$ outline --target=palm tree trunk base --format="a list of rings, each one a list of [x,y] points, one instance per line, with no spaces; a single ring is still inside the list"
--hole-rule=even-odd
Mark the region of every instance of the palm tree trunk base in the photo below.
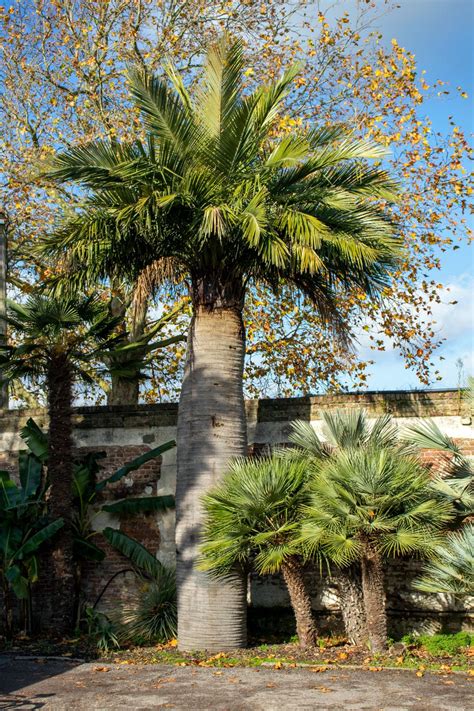
[[[312,611],[311,600],[307,590],[301,563],[297,560],[286,561],[282,566],[282,574],[288,590],[296,621],[297,631],[300,646],[304,648],[311,648],[315,646],[317,642],[317,636],[316,627]]]
[[[361,570],[359,564],[355,564],[345,569],[338,571],[335,577],[339,595],[340,607],[344,625],[345,633],[350,643],[360,646],[365,645],[368,640],[368,635],[367,624],[362,585]]]
[[[178,609],[191,610],[195,613],[178,620],[178,648],[182,651],[204,650],[211,652],[229,651],[245,647],[247,642],[247,632],[246,615],[242,615],[242,609],[246,610],[246,587],[244,577],[236,575],[233,579],[217,580],[212,579],[204,573],[190,569],[189,574],[178,579]]]

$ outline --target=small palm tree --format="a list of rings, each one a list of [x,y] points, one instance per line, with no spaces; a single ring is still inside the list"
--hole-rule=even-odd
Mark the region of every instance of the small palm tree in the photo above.
[[[242,43],[223,40],[209,48],[203,70],[189,91],[178,72],[167,66],[165,78],[145,76],[141,70],[130,70],[130,89],[147,131],[146,141],[96,141],[57,155],[49,177],[59,182],[74,181],[81,191],[81,208],[42,246],[45,253],[63,258],[73,267],[75,283],[81,287],[109,277],[135,282],[146,269],[154,268],[163,280],[186,280],[193,308],[178,419],[177,502],[177,568],[180,648],[189,649],[244,645],[246,633],[244,581],[237,578],[213,585],[196,567],[199,531],[202,521],[201,495],[218,482],[232,459],[248,454],[243,389],[245,330],[242,316],[246,292],[250,284],[260,282],[276,290],[280,284],[291,285],[311,298],[322,319],[342,338],[348,332],[337,306],[339,296],[355,289],[376,298],[385,288],[400,257],[401,243],[385,211],[386,201],[392,199],[397,189],[385,171],[366,162],[384,156],[384,149],[370,141],[351,138],[339,127],[313,129],[281,138],[274,129],[299,67],[290,68],[279,80],[250,92],[245,86],[245,58]]]
[[[316,642],[316,630],[311,607],[311,600],[306,588],[300,550],[296,542],[302,504],[307,502],[307,483],[309,472],[306,463],[273,456],[254,460],[242,460],[234,462],[221,483],[203,498],[205,517],[202,539],[202,569],[210,572],[219,579],[225,578],[239,567],[244,571],[252,569],[263,575],[281,572],[287,587],[296,620],[297,632],[301,647],[313,647]]]
[[[323,440],[319,437],[310,423],[303,421],[293,421],[289,439],[296,447],[284,451],[283,456],[303,458],[311,466],[333,456],[339,451],[354,448],[368,448],[374,446],[399,447],[396,428],[390,416],[386,415],[378,418],[370,425],[365,410],[355,410],[341,411],[322,411],[320,415],[323,425]],[[362,645],[366,643],[368,638],[366,616],[363,595],[360,562],[356,561],[348,566],[337,567],[334,573],[335,580],[338,590],[342,616],[347,637],[352,643]]]
[[[50,615],[44,614],[45,626],[60,634],[70,631],[73,622],[76,593],[74,580],[73,542],[74,538],[72,522],[73,506],[72,411],[73,382],[77,376],[91,381],[84,366],[98,358],[100,354],[114,343],[113,331],[117,323],[109,315],[103,304],[92,297],[57,298],[42,294],[34,294],[23,304],[9,303],[8,323],[14,328],[19,339],[18,345],[4,345],[0,351],[0,366],[4,375],[11,379],[24,379],[35,382],[38,378],[45,377],[48,396],[49,431],[48,445],[49,513],[54,519],[62,518],[65,524],[55,539],[55,544],[50,556],[48,573],[54,588],[50,606]]]
[[[433,559],[424,566],[422,577],[414,583],[414,587],[421,591],[431,593],[444,593],[459,596],[474,595],[474,524],[466,524],[460,531],[450,534],[437,551]]]
[[[427,420],[406,429],[404,433],[404,440],[413,446],[438,451],[445,455],[439,463],[439,471],[433,471],[433,484],[442,498],[451,503],[454,507],[456,515],[453,524],[459,525],[470,516],[474,515],[474,467],[471,459],[465,456],[460,448],[453,439],[441,432],[437,424],[432,420]]]
[[[439,540],[438,532],[452,516],[452,506],[438,500],[430,482],[429,473],[416,458],[399,452],[393,448],[370,447],[341,450],[321,463],[317,474],[311,483],[311,500],[304,512],[301,539],[309,554],[322,549],[329,559],[343,566],[359,560],[361,565],[364,602],[366,614],[369,642],[373,650],[384,650],[387,642],[387,623],[383,560],[387,557],[398,557],[410,554],[426,555],[434,551]]]

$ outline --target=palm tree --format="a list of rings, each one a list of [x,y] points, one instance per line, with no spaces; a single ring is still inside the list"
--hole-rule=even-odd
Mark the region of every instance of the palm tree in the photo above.
[[[429,593],[443,593],[459,596],[474,595],[474,525],[471,523],[464,526],[460,531],[450,534],[436,552],[434,558],[424,566],[422,577],[414,583],[414,587],[421,591]]]
[[[306,462],[273,456],[252,460],[237,460],[231,466],[223,481],[202,498],[206,516],[202,536],[202,569],[210,572],[218,579],[224,579],[238,567],[245,573],[252,569],[263,575],[281,572],[287,587],[296,620],[297,632],[300,644],[304,648],[314,647],[316,640],[316,629],[313,617],[310,597],[306,587],[300,550],[295,540],[299,527],[302,503],[307,503],[307,482],[310,475]]]
[[[83,366],[97,359],[102,351],[114,343],[112,332],[117,324],[109,315],[103,304],[92,297],[82,297],[58,299],[44,294],[34,294],[23,304],[9,302],[8,321],[21,340],[18,345],[5,345],[0,350],[0,365],[4,374],[10,379],[23,379],[34,381],[45,376],[48,396],[49,430],[48,447],[49,513],[53,519],[64,519],[64,525],[56,538],[50,555],[48,577],[52,581],[53,589],[48,612],[46,600],[43,616],[45,627],[59,634],[67,633],[73,624],[76,595],[73,554],[73,542],[74,538],[72,521],[73,507],[72,410],[72,390],[75,376],[91,381]]]
[[[407,428],[403,434],[404,441],[410,445],[421,449],[423,448],[438,451],[445,455],[439,462],[438,471],[433,472],[433,484],[442,498],[454,506],[456,516],[453,522],[453,526],[459,526],[467,519],[474,514],[474,467],[471,459],[464,455],[458,444],[451,438],[442,432],[433,420],[427,420]]]
[[[397,430],[390,416],[386,415],[376,419],[370,426],[364,410],[351,410],[347,411],[323,411],[320,415],[323,425],[323,441],[317,434],[310,423],[303,421],[293,421],[289,439],[296,447],[285,451],[283,456],[300,457],[307,461],[310,466],[332,456],[338,451],[353,448],[366,448],[376,446],[398,447]],[[352,643],[362,645],[366,643],[368,638],[366,616],[363,595],[360,564],[357,560],[350,565],[337,568],[334,573],[346,635]]]
[[[400,243],[384,210],[383,200],[391,199],[396,188],[384,170],[367,165],[366,158],[380,159],[385,152],[374,142],[344,137],[341,127],[325,128],[279,138],[274,131],[276,120],[299,68],[290,68],[278,81],[249,92],[244,84],[245,59],[241,43],[222,40],[208,50],[204,70],[189,92],[177,70],[167,66],[167,79],[145,76],[141,70],[130,70],[131,93],[148,129],[145,142],[96,141],[58,155],[49,175],[52,180],[77,182],[83,198],[79,212],[42,246],[47,254],[64,257],[74,266],[76,283],[82,285],[115,275],[134,283],[145,269],[154,267],[166,279],[187,281],[193,306],[178,421],[177,525],[176,529],[179,626],[179,643],[181,649],[242,647],[246,638],[244,581],[237,577],[216,583],[196,567],[202,519],[201,496],[222,478],[230,460],[247,454],[247,437],[242,383],[245,351],[245,328],[242,315],[246,291],[250,283],[260,281],[274,288],[287,283],[309,295],[324,320],[342,337],[348,332],[338,311],[336,298],[356,288],[374,297],[382,292],[400,255]]]
[[[387,624],[384,564],[384,557],[399,557],[410,554],[426,555],[433,552],[439,542],[439,531],[452,516],[452,508],[448,503],[439,501],[430,481],[429,473],[415,457],[400,452],[393,448],[373,447],[368,449],[360,447],[341,451],[321,462],[319,470],[311,485],[311,501],[304,514],[301,538],[309,553],[322,549],[335,564],[346,565],[359,560],[361,565],[363,593],[370,647],[375,651],[385,650],[387,642]]]

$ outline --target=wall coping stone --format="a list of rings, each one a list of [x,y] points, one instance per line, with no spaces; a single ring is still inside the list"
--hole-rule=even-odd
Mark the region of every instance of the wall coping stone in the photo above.
[[[246,401],[246,410],[248,422],[278,422],[296,419],[318,420],[320,411],[342,407],[363,407],[372,416],[389,413],[397,417],[421,417],[456,416],[461,414],[460,390],[456,389],[435,389],[431,390],[405,390],[365,391],[350,393],[337,393],[287,398],[265,398]],[[177,422],[178,403],[158,403],[127,406],[85,406],[73,408],[73,426],[79,429],[149,427],[175,426]],[[41,407],[33,409],[22,409],[0,410],[0,433],[15,431],[24,424],[29,417],[33,417],[41,427],[47,424],[47,411]]]

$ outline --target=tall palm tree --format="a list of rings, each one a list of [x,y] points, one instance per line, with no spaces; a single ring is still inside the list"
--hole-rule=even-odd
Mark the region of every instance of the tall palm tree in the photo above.
[[[302,459],[310,465],[335,455],[337,451],[353,448],[367,448],[375,446],[399,447],[397,429],[389,415],[378,418],[370,425],[365,410],[355,410],[343,411],[321,411],[323,426],[322,432],[324,439],[320,438],[310,423],[303,421],[293,421],[289,441],[295,445],[294,449],[283,450],[283,456]],[[364,604],[360,564],[357,560],[350,565],[336,568],[334,572],[334,577],[338,590],[342,616],[346,634],[351,642],[361,645],[367,643],[368,635],[365,608]]]
[[[218,579],[225,579],[238,565],[245,574],[252,569],[263,575],[281,572],[288,590],[296,621],[299,644],[306,649],[316,644],[316,628],[312,612],[311,599],[306,587],[303,571],[302,552],[296,541],[300,522],[302,504],[308,503],[307,484],[311,474],[306,462],[274,456],[262,458],[235,461],[221,483],[207,493],[203,500],[206,515],[202,538],[203,561],[200,567],[211,572]]]
[[[114,275],[135,280],[143,270],[153,265],[167,278],[187,280],[193,305],[178,422],[178,459],[176,540],[180,647],[217,649],[243,646],[246,637],[244,581],[237,577],[216,584],[195,567],[202,521],[201,495],[220,480],[230,460],[248,453],[242,381],[245,350],[245,328],[242,317],[246,289],[257,280],[274,287],[289,283],[309,296],[322,316],[342,338],[347,331],[336,306],[336,297],[355,288],[374,297],[383,290],[400,255],[400,243],[380,202],[392,198],[396,187],[383,169],[368,166],[366,159],[380,159],[385,151],[371,141],[346,138],[340,128],[325,128],[279,138],[273,129],[299,68],[290,68],[278,81],[250,92],[244,85],[245,59],[241,43],[224,40],[210,47],[202,74],[188,91],[176,69],[166,67],[167,78],[148,77],[139,70],[130,70],[130,89],[148,133],[144,142],[97,141],[59,154],[48,176],[58,181],[76,181],[83,197],[80,211],[43,245],[47,253],[66,257],[74,267],[78,285]]]
[[[385,557],[399,557],[409,554],[427,555],[434,552],[440,539],[439,532],[453,516],[452,506],[446,502],[440,501],[431,483],[428,470],[414,457],[395,449],[374,446],[370,448],[356,448],[338,451],[335,455],[321,462],[318,474],[314,478],[311,485],[311,501],[304,514],[301,537],[308,550],[323,550],[330,559],[343,566],[359,560],[361,565],[363,593],[369,640],[372,650],[377,651],[385,649],[387,644],[387,624],[384,561]]]
[[[83,365],[97,359],[104,349],[108,349],[114,342],[113,331],[117,324],[109,315],[102,302],[91,297],[57,298],[42,294],[34,294],[23,304],[9,302],[7,319],[19,340],[18,345],[5,345],[0,348],[0,368],[9,379],[24,379],[34,381],[45,376],[48,399],[49,428],[48,449],[48,477],[50,488],[48,507],[50,516],[64,519],[64,525],[56,538],[50,555],[48,576],[51,581],[53,593],[49,602],[45,599],[42,617],[46,628],[59,634],[68,633],[73,625],[76,594],[74,573],[72,516],[73,512],[72,403],[74,377],[78,376],[91,381]]]

